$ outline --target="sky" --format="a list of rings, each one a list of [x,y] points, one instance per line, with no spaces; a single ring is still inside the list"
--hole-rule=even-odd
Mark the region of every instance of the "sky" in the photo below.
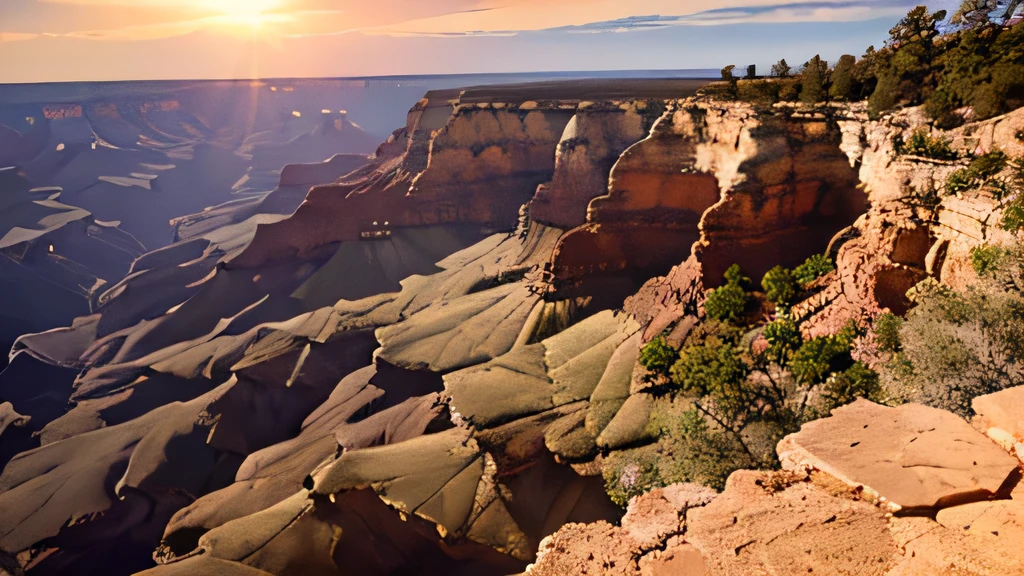
[[[0,83],[172,79],[318,77],[560,71],[702,69],[756,64],[763,70],[782,57],[796,65],[819,53],[827,60],[846,53],[861,54],[868,45],[882,45],[891,26],[917,2],[910,0],[405,0],[0,0]],[[953,8],[957,0],[929,0],[930,9]]]

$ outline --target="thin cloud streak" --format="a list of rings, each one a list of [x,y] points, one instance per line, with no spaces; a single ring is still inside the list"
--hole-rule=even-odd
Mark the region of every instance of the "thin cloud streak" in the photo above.
[[[400,37],[452,38],[497,36],[504,37],[526,32],[561,32],[569,34],[592,34],[638,32],[657,30],[673,26],[713,26],[756,23],[769,24],[864,21],[881,17],[902,15],[910,6],[915,5],[916,0],[853,0],[830,2],[806,2],[760,6],[746,6],[715,9],[681,15],[661,15],[635,16],[580,25],[555,27],[539,30],[522,29],[514,30],[430,31],[421,32],[411,29],[388,27],[359,30],[364,33]]]

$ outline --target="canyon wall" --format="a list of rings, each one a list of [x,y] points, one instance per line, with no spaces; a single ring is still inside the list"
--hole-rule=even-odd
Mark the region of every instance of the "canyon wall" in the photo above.
[[[706,287],[717,286],[726,267],[737,262],[755,282],[774,265],[794,266],[815,252],[835,255],[839,267],[800,308],[814,330],[824,330],[853,311],[880,311],[903,286],[895,273],[969,283],[963,253],[978,236],[964,219],[979,199],[954,199],[935,218],[897,207],[904,183],[895,167],[905,162],[886,149],[898,120],[871,122],[850,108],[756,110],[744,104],[697,98],[530,98],[521,93],[480,103],[459,92],[437,92],[424,98],[368,164],[310,191],[294,212],[240,204],[182,222],[183,241],[135,260],[129,276],[100,296],[96,312],[67,328],[23,337],[16,346],[18,371],[4,372],[0,384],[13,390],[55,367],[65,410],[40,413],[38,449],[15,456],[1,477],[0,548],[31,571],[89,568],[116,549],[120,569],[161,576],[204,572],[298,574],[366,573],[517,573],[525,569],[545,540],[567,523],[619,523],[622,513],[603,491],[602,466],[617,451],[650,444],[654,397],[640,380],[636,362],[643,343],[664,332],[678,345],[699,319]],[[736,501],[698,491],[667,495],[678,533],[679,509],[709,506],[706,524],[727,518]],[[1019,129],[1019,118],[971,127],[982,148]],[[806,496],[826,506],[843,507],[802,480],[782,485],[787,504]],[[753,477],[741,476],[729,486],[767,509]],[[930,175],[909,163],[907,178],[940,180],[945,166]],[[874,523],[880,516],[858,504],[854,512]],[[995,477],[1013,466],[994,455]],[[539,569],[558,557],[545,546]],[[637,558],[664,544],[642,543]],[[234,222],[235,208],[253,216]]]

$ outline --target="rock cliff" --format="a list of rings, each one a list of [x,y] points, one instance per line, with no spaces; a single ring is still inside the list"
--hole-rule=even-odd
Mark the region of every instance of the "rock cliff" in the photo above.
[[[474,91],[429,93],[368,164],[341,175],[326,167],[288,171],[280,190],[255,203],[223,206],[179,222],[179,242],[136,259],[128,276],[98,298],[96,311],[66,328],[22,337],[1,385],[16,390],[51,370],[61,410],[29,412],[16,397],[5,420],[39,427],[38,448],[13,458],[0,480],[0,549],[31,574],[68,571],[148,574],[453,574],[538,573],[648,574],[777,573],[792,569],[906,575],[949,565],[978,573],[1014,573],[1022,568],[1002,538],[999,557],[985,558],[986,532],[1014,533],[1019,462],[1003,449],[1014,417],[983,407],[982,434],[951,414],[922,407],[884,408],[862,400],[804,428],[781,444],[785,472],[736,472],[721,495],[693,485],[667,487],[635,500],[625,515],[606,495],[602,470],[619,452],[653,444],[652,417],[663,402],[643,383],[637,361],[642,344],[663,332],[676,344],[701,320],[705,288],[718,286],[725,268],[737,262],[756,280],[775,264],[793,266],[815,252],[835,255],[839,271],[821,280],[797,310],[811,331],[828,331],[848,318],[898,308],[906,283],[932,274],[949,283],[970,282],[964,252],[989,233],[993,206],[980,197],[950,198],[930,213],[904,204],[908,182],[938,182],[952,167],[899,157],[887,149],[895,132],[912,130],[913,111],[875,123],[853,108],[757,110],[738,103],[637,93],[634,98],[529,87],[483,96]],[[1007,146],[1020,121],[1014,115],[957,131],[955,146]],[[340,177],[310,190],[300,205],[286,188],[306,172]]]

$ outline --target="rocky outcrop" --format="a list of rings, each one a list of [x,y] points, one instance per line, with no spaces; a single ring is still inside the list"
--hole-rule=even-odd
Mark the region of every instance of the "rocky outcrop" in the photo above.
[[[662,113],[665,103],[656,100],[625,102],[581,102],[575,114],[566,127],[556,150],[553,181],[540,186],[529,204],[530,220],[565,229],[575,228],[586,223],[587,206],[591,199],[607,194],[609,183],[609,172],[627,148],[648,136],[652,124]]]
[[[0,405],[0,436],[9,426],[14,427],[25,427],[30,421],[32,417],[21,415],[14,411],[13,405],[9,401]]]
[[[689,113],[680,110],[682,103],[672,102],[666,113],[656,122],[650,136],[626,150],[611,170],[607,193],[591,200],[587,213],[587,223],[571,231],[560,241],[551,266],[555,293],[563,297],[584,295],[597,298],[601,303],[620,302],[651,276],[662,274],[689,254],[692,244],[699,238],[698,223],[706,210],[720,200],[720,190],[715,176],[696,167],[697,154],[702,142],[702,129]]]
[[[521,206],[531,198],[540,183],[550,180],[554,169],[554,151],[575,106],[556,104],[545,106],[517,107],[473,105],[459,106],[439,127],[437,106],[448,105],[448,94],[432,94],[409,114],[409,125],[382,147],[374,164],[330,186],[313,188],[295,214],[286,220],[260,226],[248,248],[230,261],[229,266],[249,268],[289,258],[310,259],[338,242],[359,240],[363,235],[405,227],[459,223],[501,229],[516,221]],[[424,146],[430,153],[424,158]]]
[[[716,492],[700,486],[680,484],[654,490],[632,500],[620,526],[599,522],[587,525],[569,524],[542,542],[537,560],[527,572],[533,576],[560,576],[565,574],[612,575],[637,574],[642,565],[645,573],[683,574],[704,574],[695,570],[702,563],[699,552],[694,551],[689,555],[684,551],[675,551],[672,557],[664,557],[658,552],[664,541],[676,538],[684,532],[687,513],[712,502],[717,496]],[[678,571],[667,571],[662,565],[683,564]]]
[[[871,122],[862,109],[855,107],[846,113],[848,119],[842,122],[844,150],[859,167],[859,178],[868,194],[872,206],[862,218],[834,238],[829,247],[836,260],[837,271],[813,296],[793,309],[797,318],[804,319],[803,329],[810,334],[832,333],[851,319],[870,319],[886,309],[901,315],[911,307],[906,292],[926,277],[932,277],[953,288],[965,288],[977,278],[970,264],[970,249],[985,242],[999,243],[1009,238],[998,226],[1002,204],[988,192],[977,190],[947,196],[941,191],[949,175],[967,162],[939,161],[898,153],[893,144],[895,137],[907,139],[918,129],[931,130],[921,110],[911,109]],[[952,149],[963,157],[1000,150],[1014,157],[1024,154],[1024,148],[1015,134],[1024,127],[1024,112],[1018,110],[1007,115],[944,132],[934,130],[932,137],[948,141]],[[934,194],[940,203],[933,207],[919,201],[921,195]]]
[[[944,411],[916,404],[887,408],[860,398],[854,403],[835,410],[831,417],[805,424],[799,433],[789,436],[779,444],[778,453],[785,469],[798,470],[805,466],[822,470],[854,487],[861,487],[867,495],[884,501],[890,509],[916,513],[929,512],[956,504],[1008,495],[1019,478],[1019,463],[957,416]]]
[[[1024,459],[1024,387],[1014,387],[992,394],[975,398],[972,402],[972,407],[976,415],[974,419],[974,425],[991,439],[999,444],[1019,458]]]
[[[825,252],[831,238],[859,218],[867,207],[867,195],[860,190],[857,172],[841,145],[844,140],[840,115],[803,114],[783,108],[772,114],[758,113],[741,103],[729,106],[697,99],[673,103],[647,139],[627,150],[612,171],[610,193],[591,201],[587,225],[572,231],[561,241],[552,266],[556,289],[576,294],[586,278],[606,284],[630,269],[643,271],[633,275],[634,286],[625,308],[646,326],[645,340],[670,329],[673,341],[680,342],[694,322],[681,320],[694,314],[704,289],[718,285],[726,268],[736,263],[756,282],[774,265],[795,266],[815,252]],[[637,287],[649,277],[667,272],[666,276]]]
[[[694,494],[691,488],[676,486],[634,497],[620,527],[601,523],[585,526],[570,524],[543,542],[537,561],[526,573],[539,575],[573,573],[604,575],[620,574],[652,576],[801,573],[833,573],[894,576],[925,573],[987,575],[1019,573],[1024,567],[1019,550],[1024,534],[1019,465],[1002,450],[955,415],[919,406],[884,408],[862,401],[836,411],[832,418],[811,423],[798,434],[787,438],[777,447],[788,470],[777,472],[735,471],[720,496],[674,499],[673,494]],[[986,462],[1000,469],[985,481]],[[880,472],[867,480],[872,468]]]

